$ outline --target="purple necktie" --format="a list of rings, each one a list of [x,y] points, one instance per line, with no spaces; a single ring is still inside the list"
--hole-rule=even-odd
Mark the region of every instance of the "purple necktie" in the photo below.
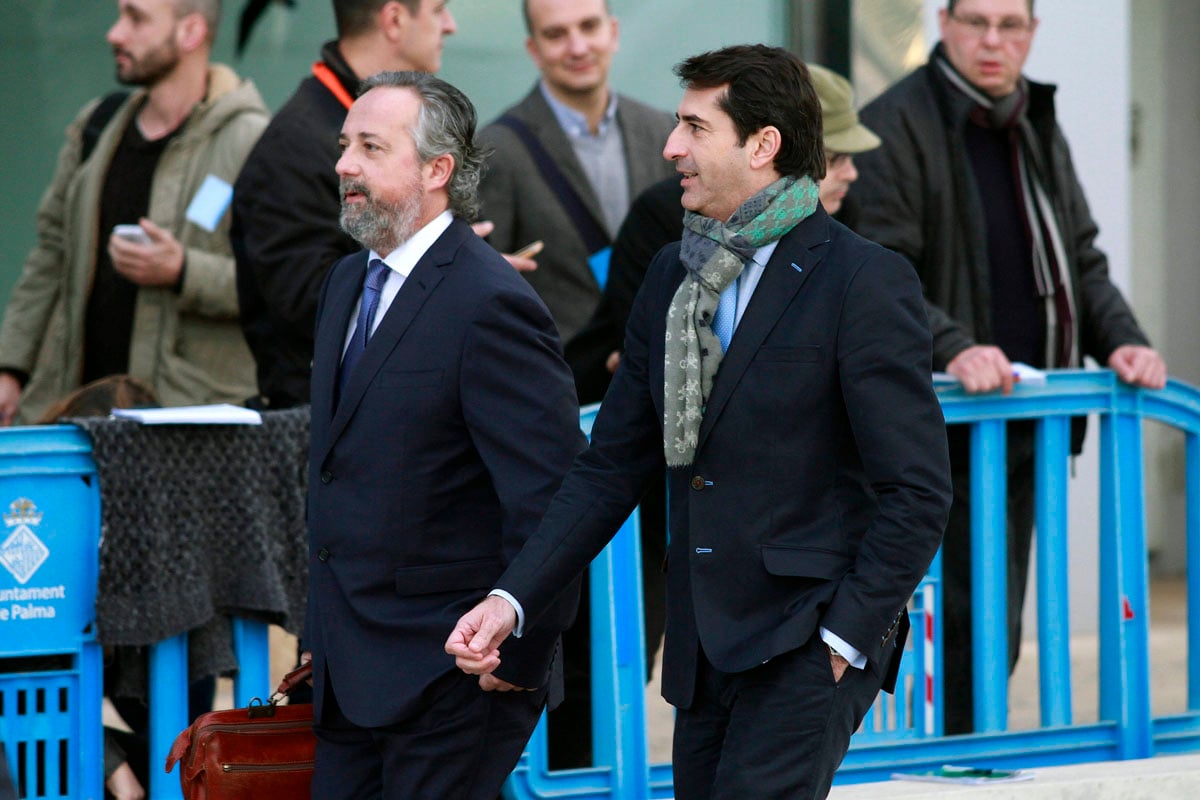
[[[365,279],[357,322],[343,356],[339,378],[339,397],[363,353],[370,336],[371,326],[378,308],[382,291],[389,269],[386,263],[380,259],[372,259],[369,264]]]

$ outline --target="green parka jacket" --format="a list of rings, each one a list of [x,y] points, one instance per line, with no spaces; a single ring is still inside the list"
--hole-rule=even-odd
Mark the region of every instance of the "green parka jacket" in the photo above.
[[[244,160],[268,123],[269,114],[253,82],[239,78],[231,68],[215,63],[209,69],[208,92],[163,153],[154,175],[148,217],[172,233],[185,248],[185,270],[181,288],[139,288],[135,307],[128,372],[154,389],[163,406],[242,401],[255,392],[255,366],[239,327],[234,260],[229,241],[230,214],[226,212],[211,232],[186,219],[186,209],[209,174],[233,185]],[[99,137],[89,158],[80,164],[82,132],[98,101],[88,103],[69,126],[53,179],[42,199],[37,213],[38,241],[26,260],[0,326],[0,366],[28,373],[16,421],[20,424],[35,422],[48,406],[80,385],[83,365],[84,318],[93,282],[98,239],[110,233],[97,230],[99,200],[109,164],[120,139],[145,95],[141,89],[123,103]]]

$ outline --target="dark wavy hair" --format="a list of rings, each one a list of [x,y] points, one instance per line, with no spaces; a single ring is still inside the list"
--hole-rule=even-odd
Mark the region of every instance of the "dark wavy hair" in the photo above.
[[[817,181],[825,175],[825,156],[823,142],[823,126],[820,102],[805,65],[798,57],[781,48],[762,45],[738,45],[696,55],[678,64],[674,70],[684,87],[690,89],[727,88],[719,101],[720,108],[729,115],[743,144],[749,136],[767,126],[775,126],[781,132],[781,148],[773,164],[780,175],[797,177],[807,175]]]

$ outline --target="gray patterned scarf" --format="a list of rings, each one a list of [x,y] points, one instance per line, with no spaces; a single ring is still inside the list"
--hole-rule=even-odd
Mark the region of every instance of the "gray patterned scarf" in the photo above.
[[[687,272],[670,305],[666,324],[664,378],[664,452],[669,468],[692,464],[705,406],[725,351],[711,326],[722,292],[736,280],[757,249],[780,239],[818,207],[818,185],[809,177],[783,177],[746,200],[725,223],[689,211],[684,213],[684,229],[680,258]]]

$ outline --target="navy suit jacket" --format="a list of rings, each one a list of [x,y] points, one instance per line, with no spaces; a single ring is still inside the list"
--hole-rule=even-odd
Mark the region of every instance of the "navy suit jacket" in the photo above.
[[[350,720],[366,728],[395,724],[418,707],[421,694],[456,667],[442,647],[459,616],[481,600],[535,528],[573,458],[584,445],[573,384],[551,316],[528,284],[463,222],[456,219],[417,263],[379,325],[335,406],[335,390],[344,338],[366,271],[367,252],[336,261],[322,289],[315,340],[309,492],[310,567],[306,646],[314,652],[315,700],[319,716],[326,679],[332,679],[340,707]],[[525,688],[546,686],[557,636],[574,615],[577,585],[505,657],[497,676]]]
[[[859,237],[819,209],[780,241],[735,332],[708,399],[693,465],[669,470],[670,530],[667,627],[662,692],[670,703],[686,709],[692,700],[699,647],[719,670],[738,673],[806,643],[822,624],[862,652],[885,680],[894,669],[906,624],[905,605],[939,547],[951,497],[944,419],[931,385],[931,341],[920,284],[906,260]],[[529,621],[552,604],[556,590],[599,551],[655,473],[664,469],[662,413],[665,312],[684,275],[677,243],[664,248],[653,261],[627,327],[625,353],[593,427],[591,447],[574,465],[535,535],[497,584],[521,601]]]

